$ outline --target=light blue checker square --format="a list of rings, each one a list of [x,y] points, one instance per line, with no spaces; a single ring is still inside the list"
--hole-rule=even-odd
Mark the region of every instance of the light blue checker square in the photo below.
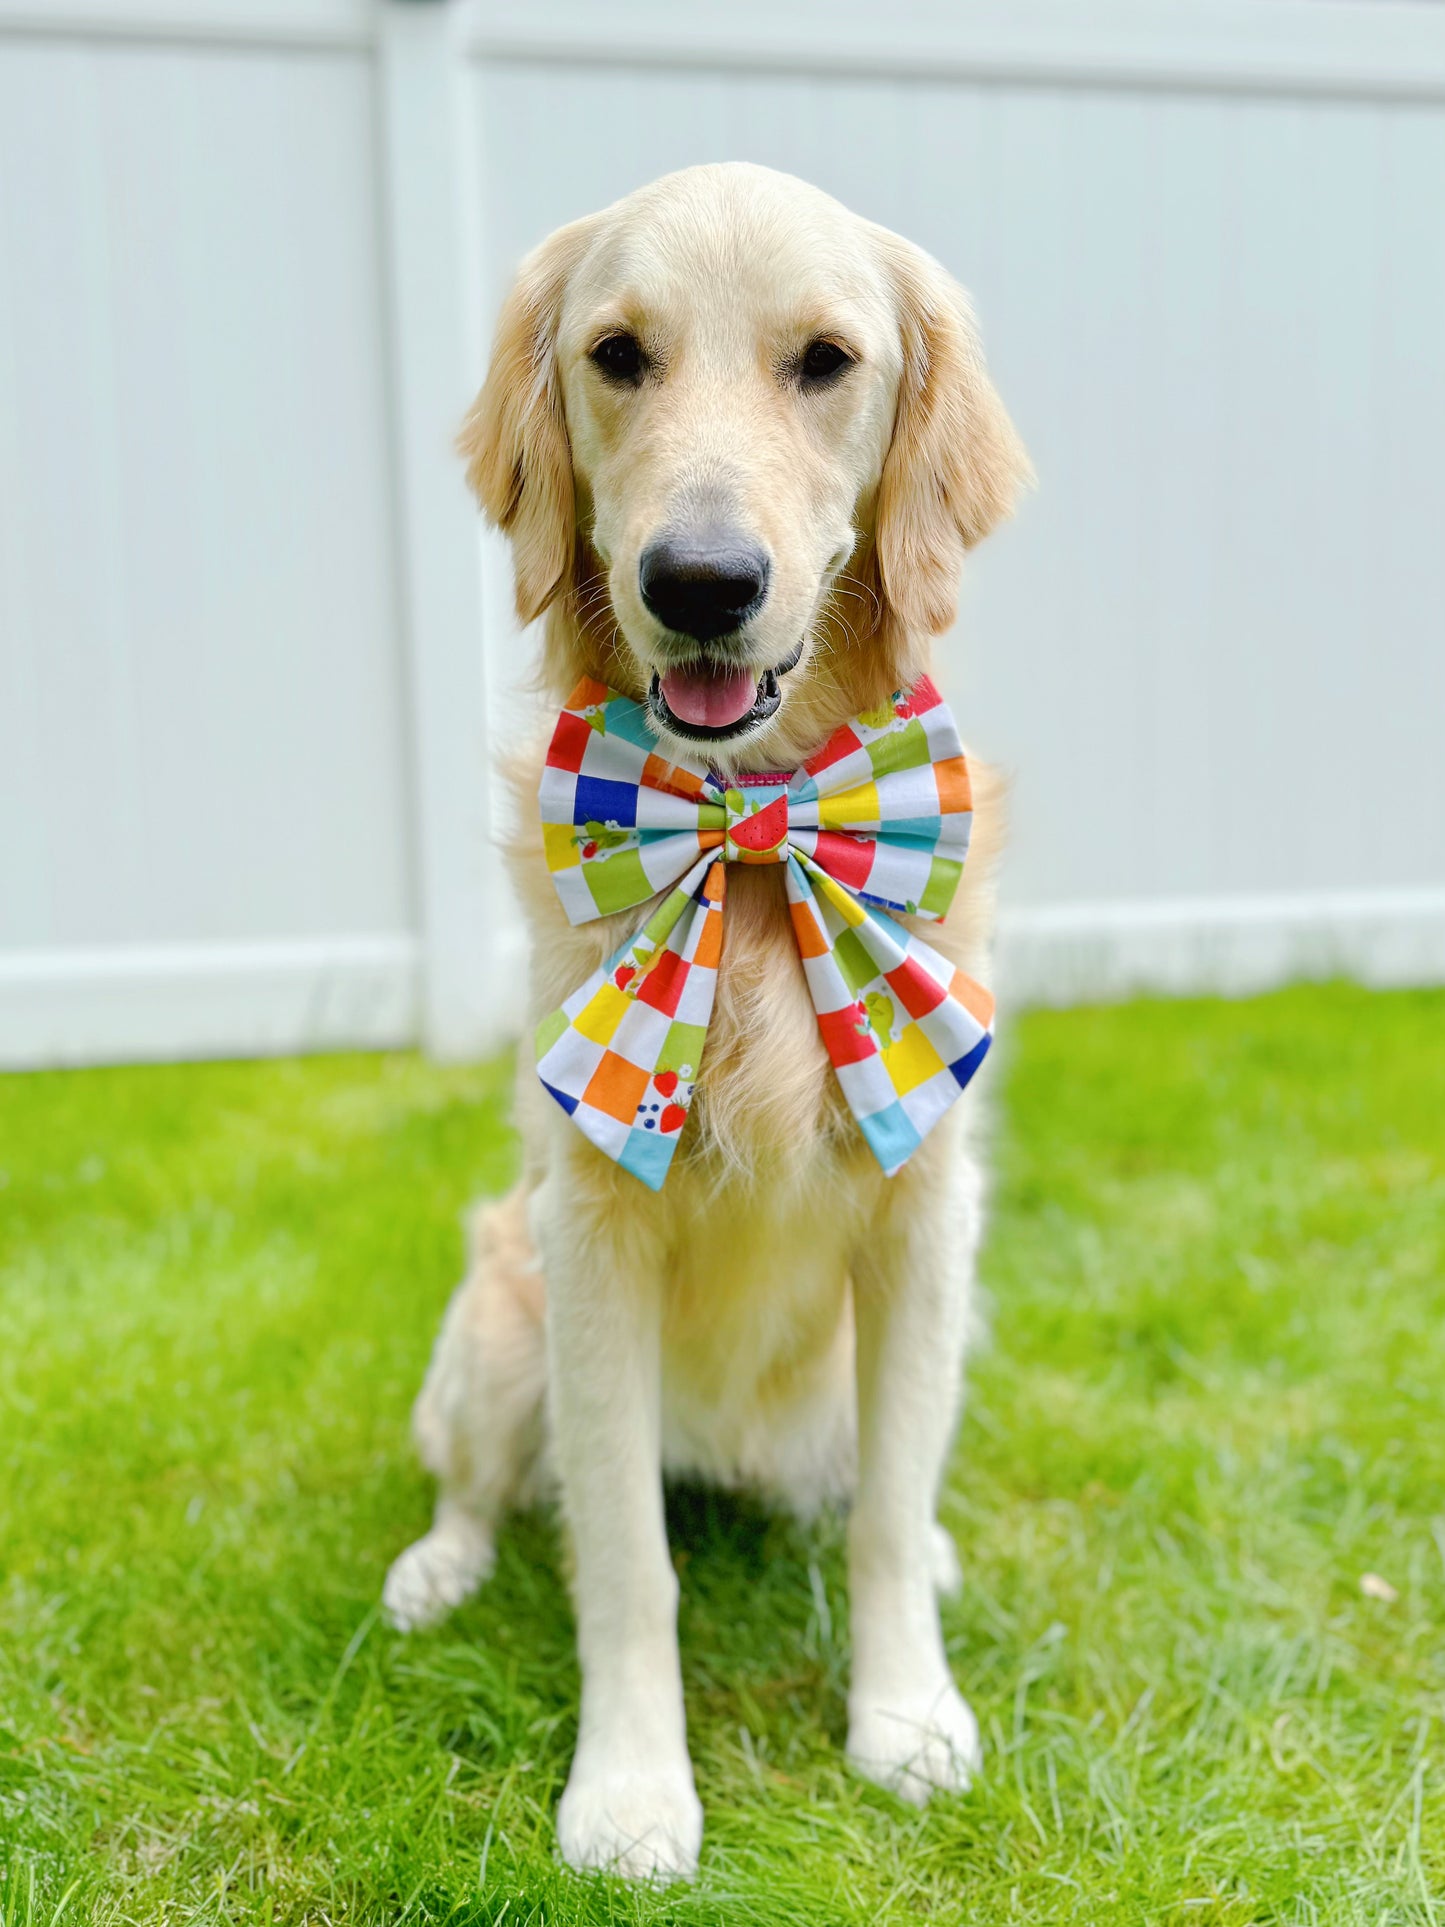
[[[897,945],[899,949],[906,952],[910,944],[910,936],[906,930],[884,911],[865,901],[864,907],[871,922],[879,928],[891,942]],[[893,968],[891,959],[887,967]]]
[[[658,744],[656,733],[649,727],[645,709],[633,700],[626,698],[616,698],[605,705],[606,732],[647,751],[656,751]]]
[[[667,1176],[681,1133],[663,1134],[633,1126],[630,1130],[618,1161],[622,1167],[655,1192],[660,1191]]]
[[[860,1128],[886,1174],[891,1175],[913,1154],[923,1140],[897,1100],[885,1109],[859,1119]]]
[[[886,844],[898,839],[916,839],[927,846],[930,853],[942,836],[942,817],[936,811],[933,815],[902,819],[888,823],[880,840]]]

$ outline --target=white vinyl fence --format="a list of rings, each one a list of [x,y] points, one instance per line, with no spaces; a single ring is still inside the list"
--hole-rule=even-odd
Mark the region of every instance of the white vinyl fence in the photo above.
[[[490,1048],[516,1020],[517,925],[496,861],[489,754],[511,727],[528,645],[511,627],[505,554],[478,533],[449,440],[482,370],[492,318],[517,256],[554,226],[680,164],[735,156],[799,172],[933,250],[974,292],[995,374],[1036,461],[1040,490],[973,562],[944,674],[971,743],[1015,774],[1000,988],[1006,1000],[1251,987],[1336,970],[1381,983],[1445,981],[1445,12],[1434,0],[866,0],[0,0],[0,1062],[17,1065],[411,1042],[456,1055]]]

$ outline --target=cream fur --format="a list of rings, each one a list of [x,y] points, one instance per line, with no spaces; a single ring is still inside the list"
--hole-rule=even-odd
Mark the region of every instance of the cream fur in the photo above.
[[[966,1784],[978,1761],[977,1730],[945,1662],[934,1590],[957,1570],[933,1517],[971,1323],[982,1184],[968,1095],[896,1179],[883,1180],[843,1104],[819,1037],[790,930],[779,869],[730,871],[723,954],[706,1058],[673,1173],[656,1196],[597,1154],[542,1092],[525,1049],[516,1093],[526,1172],[514,1194],[476,1215],[470,1269],[448,1312],[416,1411],[417,1444],[441,1488],[434,1528],[395,1562],[384,1596],[400,1627],[433,1621],[486,1578],[502,1513],[537,1490],[557,1490],[572,1541],[583,1692],[578,1749],[557,1821],[562,1852],[575,1865],[669,1878],[694,1868],[703,1825],[688,1759],[675,1632],[676,1585],[662,1527],[661,1472],[684,1472],[764,1492],[801,1512],[849,1497],[853,1650],[848,1752],[860,1769],[913,1800]],[[558,233],[525,263],[502,315],[489,378],[461,438],[481,504],[513,540],[519,614],[547,619],[540,679],[553,703],[586,671],[640,696],[664,646],[636,590],[640,548],[682,503],[718,503],[769,547],[773,586],[749,633],[763,667],[804,646],[778,714],[720,763],[785,768],[927,664],[927,637],[951,621],[962,553],[1008,510],[1027,465],[985,373],[964,296],[930,258],[789,177],[732,165],[687,170]],[[640,913],[571,929],[543,864],[534,801],[543,745],[512,760],[520,827],[508,854],[531,934],[531,1016],[552,1010],[640,920]],[[987,976],[992,864],[1001,834],[999,786],[974,763],[975,840],[955,909],[927,937],[972,973]],[[606,388],[587,359],[598,330],[623,325],[647,342],[658,377],[628,395]],[[857,363],[824,397],[804,395],[784,376],[790,351],[821,331],[846,341]]]

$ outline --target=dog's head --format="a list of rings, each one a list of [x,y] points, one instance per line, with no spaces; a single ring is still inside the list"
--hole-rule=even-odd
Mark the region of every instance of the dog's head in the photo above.
[[[512,538],[518,613],[528,623],[549,609],[546,671],[557,695],[589,671],[645,700],[658,735],[730,763],[778,760],[919,672],[918,644],[953,620],[961,555],[1007,513],[1028,465],[985,369],[964,293],[929,256],[796,179],[746,165],[686,169],[556,233],[524,263],[501,317],[488,379],[461,435],[471,481],[487,514]]]

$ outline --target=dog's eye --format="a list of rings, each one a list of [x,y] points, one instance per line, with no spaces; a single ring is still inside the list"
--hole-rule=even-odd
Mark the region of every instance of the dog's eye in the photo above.
[[[629,333],[619,331],[606,336],[590,350],[590,358],[604,374],[619,382],[635,382],[640,378],[644,365],[644,354],[639,342]]]
[[[852,364],[853,357],[834,340],[819,339],[812,342],[805,351],[799,364],[799,372],[805,384],[818,384],[828,381]]]

